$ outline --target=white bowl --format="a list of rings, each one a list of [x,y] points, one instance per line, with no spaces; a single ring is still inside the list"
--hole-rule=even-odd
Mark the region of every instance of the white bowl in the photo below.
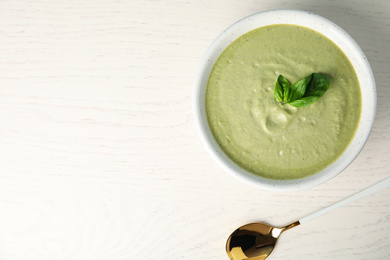
[[[212,155],[221,165],[225,170],[234,176],[243,181],[266,190],[289,191],[306,189],[323,183],[333,178],[345,169],[358,155],[368,139],[375,118],[376,108],[376,91],[375,82],[371,68],[366,57],[358,45],[347,33],[334,23],[318,15],[309,12],[298,10],[273,10],[254,14],[235,23],[220,34],[208,49],[201,62],[195,80],[194,103],[194,108],[195,120],[203,142]],[[248,172],[244,170],[231,161],[223,152],[215,141],[208,125],[205,107],[205,96],[208,78],[214,64],[222,52],[236,39],[242,35],[254,29],[271,24],[294,24],[304,26],[316,30],[331,39],[344,52],[351,62],[357,74],[361,86],[362,96],[362,111],[360,123],[356,134],[351,143],[338,160],[323,170],[311,176],[294,180],[275,180],[263,178]]]

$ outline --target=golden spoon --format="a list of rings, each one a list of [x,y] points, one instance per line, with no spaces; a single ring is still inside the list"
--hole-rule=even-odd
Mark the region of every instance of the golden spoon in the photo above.
[[[267,258],[271,253],[274,248],[278,238],[282,232],[299,225],[307,222],[315,218],[331,211],[339,207],[390,187],[390,177],[389,177],[335,204],[321,210],[283,227],[274,227],[264,223],[253,223],[242,226],[234,231],[227,240],[226,249],[228,255],[231,260],[262,260]]]

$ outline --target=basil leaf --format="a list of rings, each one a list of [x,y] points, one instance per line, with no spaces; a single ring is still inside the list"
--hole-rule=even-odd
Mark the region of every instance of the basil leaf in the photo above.
[[[291,86],[291,91],[289,96],[288,97],[287,102],[289,102],[302,98],[305,94],[307,88],[312,79],[313,75],[313,74],[310,75],[302,79],[295,83]]]
[[[282,77],[280,76],[279,75],[277,82],[276,80],[275,87],[274,96],[277,101],[282,102],[283,102],[284,93],[283,88],[279,83],[279,77]]]
[[[313,73],[312,75],[312,79],[306,90],[305,97],[314,96],[322,97],[329,87],[330,83],[330,77],[324,74],[318,73]]]
[[[279,75],[277,79],[275,91],[279,93],[274,93],[275,98],[277,98],[278,100],[279,101],[284,103],[287,102],[287,98],[290,94],[291,89],[291,85],[290,83],[284,76],[280,75]],[[280,87],[283,90],[281,91],[280,92]],[[282,93],[282,95],[278,95],[281,93]],[[278,99],[279,97],[281,100]],[[276,96],[277,94],[278,98]]]
[[[289,102],[289,104],[295,107],[300,107],[307,106],[313,103],[321,97],[317,96],[307,96],[309,97],[304,97],[300,99],[295,100],[291,102]]]

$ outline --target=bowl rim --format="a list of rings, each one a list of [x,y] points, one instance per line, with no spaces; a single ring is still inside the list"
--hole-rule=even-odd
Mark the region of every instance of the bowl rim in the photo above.
[[[202,58],[195,77],[193,99],[193,112],[197,129],[203,143],[214,159],[230,174],[242,181],[265,190],[278,191],[294,191],[308,189],[326,182],[338,175],[354,161],[366,143],[372,128],[375,119],[377,98],[375,81],[371,67],[364,53],[352,37],[332,21],[311,12],[293,9],[276,9],[255,13],[236,22],[223,31],[211,44]],[[362,113],[359,125],[354,137],[350,144],[344,152],[334,163],[317,173],[300,179],[288,180],[277,180],[264,178],[253,174],[246,171],[231,161],[220,148],[212,135],[208,125],[204,103],[205,93],[208,77],[215,62],[226,47],[236,39],[247,32],[260,27],[273,24],[294,24],[304,26],[323,34],[335,43],[344,52],[351,62],[358,77],[362,93]]]

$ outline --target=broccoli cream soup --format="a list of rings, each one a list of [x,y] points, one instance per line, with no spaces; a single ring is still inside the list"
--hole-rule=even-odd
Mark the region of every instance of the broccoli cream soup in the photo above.
[[[215,139],[220,147],[231,160],[247,171],[265,178],[286,180],[306,177],[322,170],[339,158],[353,139],[359,124],[362,100],[360,87],[357,76],[352,65],[344,53],[330,40],[320,33],[302,26],[280,24],[262,27],[249,32],[240,37],[223,51],[214,66],[209,77],[206,93],[206,111],[209,125]],[[285,76],[292,84],[309,75],[316,72],[329,75],[331,79],[329,88],[324,95],[311,105],[299,108],[277,102],[274,97],[275,82],[279,74]]]

